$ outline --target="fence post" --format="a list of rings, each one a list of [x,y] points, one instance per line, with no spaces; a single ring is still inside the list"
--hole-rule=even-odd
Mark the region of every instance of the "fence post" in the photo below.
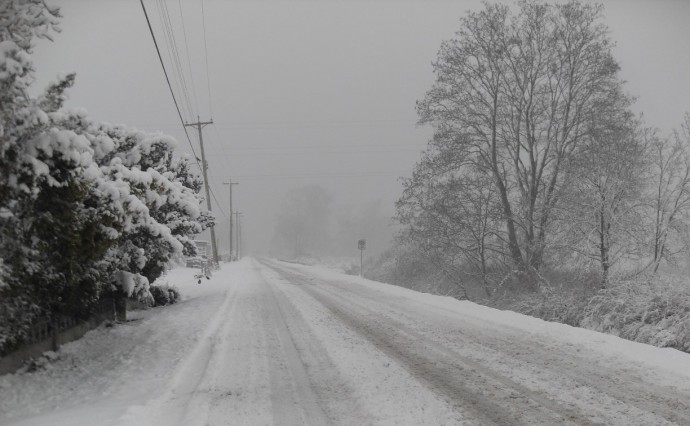
[[[49,325],[51,328],[51,346],[53,351],[57,351],[59,349],[58,342],[59,324],[54,315],[50,320]]]
[[[126,322],[127,318],[127,297],[124,293],[118,292],[114,295],[115,311],[115,317],[116,321],[121,322]]]

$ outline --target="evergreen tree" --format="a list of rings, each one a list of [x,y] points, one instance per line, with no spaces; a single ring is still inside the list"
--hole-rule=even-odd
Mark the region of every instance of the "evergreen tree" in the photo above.
[[[84,110],[65,108],[65,91],[75,83],[73,73],[50,85],[40,97],[31,97],[28,90],[34,76],[31,55],[34,37],[50,37],[58,28],[59,11],[46,5],[42,0],[13,0],[0,3],[0,353],[7,351],[24,337],[29,325],[40,317],[54,318],[59,315],[86,318],[103,293],[117,293],[152,301],[148,284],[159,277],[175,258],[195,250],[189,239],[210,225],[213,218],[200,210],[200,180],[189,169],[188,160],[174,156],[175,140],[162,134],[148,134],[121,126],[111,126],[90,121]]]

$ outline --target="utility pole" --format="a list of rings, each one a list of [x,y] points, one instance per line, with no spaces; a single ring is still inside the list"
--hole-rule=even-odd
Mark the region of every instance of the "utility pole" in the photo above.
[[[205,125],[212,124],[212,120],[205,122],[200,121],[199,117],[197,117],[197,123],[185,123],[184,127],[195,127],[198,131],[202,161],[202,169],[205,187],[207,206],[208,211],[211,212],[212,210],[210,194],[210,188],[208,180],[207,165],[203,142],[202,129]],[[212,249],[213,256],[213,260],[216,265],[219,263],[218,258],[217,244],[215,234],[214,226],[211,226],[210,229]]]
[[[363,271],[362,267],[363,263],[363,252],[366,248],[366,240],[361,238],[358,242],[358,248],[360,251],[360,277],[364,276],[363,275]]]
[[[223,182],[224,185],[228,185],[229,189],[229,197],[230,215],[229,238],[229,245],[230,263],[233,259],[233,214],[232,199],[233,201],[232,192],[232,186],[240,184],[238,182],[234,182],[233,183],[231,179],[227,182]]]
[[[236,244],[238,255],[238,261],[241,257],[241,219],[242,213],[240,212],[235,212],[237,228],[236,237]]]

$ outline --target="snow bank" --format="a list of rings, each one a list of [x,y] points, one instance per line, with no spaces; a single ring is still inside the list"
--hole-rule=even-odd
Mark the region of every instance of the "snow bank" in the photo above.
[[[612,334],[631,340],[663,347],[671,347],[690,352],[690,288],[687,283],[687,277],[656,274],[651,276],[642,276],[631,280],[618,282],[601,291],[591,299],[585,310],[582,325],[587,328]]]
[[[335,280],[356,285],[361,285],[393,297],[399,297],[432,307],[449,315],[462,317],[463,321],[470,321],[485,327],[510,328],[518,332],[526,333],[547,343],[575,347],[595,354],[599,354],[612,362],[621,363],[629,362],[644,365],[655,371],[665,371],[671,375],[676,386],[684,388],[690,386],[690,355],[671,348],[660,348],[646,344],[631,341],[615,336],[595,331],[547,321],[510,311],[504,311],[484,306],[468,301],[462,301],[449,297],[423,293],[397,286],[342,274],[326,267],[295,265],[290,265],[309,272],[327,280]]]
[[[82,339],[63,345],[55,355],[53,361],[47,362],[36,372],[22,372],[0,376],[0,424],[29,426],[48,425],[106,425],[123,415],[130,407],[143,405],[163,389],[175,375],[179,364],[188,358],[199,344],[210,321],[218,310],[229,288],[227,284],[237,266],[230,264],[223,267],[200,285],[194,277],[198,270],[189,268],[172,269],[161,279],[178,288],[182,294],[182,301],[174,305],[131,312],[127,323],[108,327],[102,326],[87,333]]]

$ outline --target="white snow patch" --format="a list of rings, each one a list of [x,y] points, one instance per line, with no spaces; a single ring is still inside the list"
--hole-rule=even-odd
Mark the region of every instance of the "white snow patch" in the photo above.
[[[563,346],[576,346],[591,353],[599,360],[609,362],[612,367],[618,366],[622,363],[635,363],[645,366],[656,374],[663,372],[667,373],[672,385],[684,389],[690,389],[690,354],[671,348],[661,348],[624,339],[611,335],[558,323],[547,321],[510,311],[504,311],[467,301],[461,301],[451,297],[422,293],[402,287],[373,281],[360,277],[345,275],[326,267],[316,266],[307,266],[290,263],[290,266],[307,271],[326,280],[333,280],[365,286],[370,289],[395,297],[401,297],[426,306],[434,310],[440,310],[447,314],[461,317],[463,321],[469,321],[482,326],[497,329],[512,329],[529,334],[546,342]]]

